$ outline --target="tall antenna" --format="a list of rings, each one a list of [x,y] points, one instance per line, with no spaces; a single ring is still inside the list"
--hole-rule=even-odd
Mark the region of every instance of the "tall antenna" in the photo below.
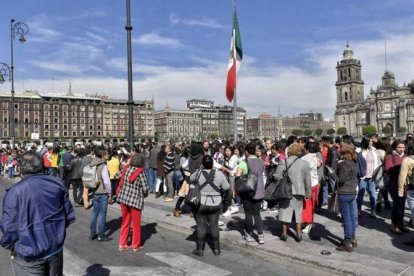
[[[387,46],[385,41],[384,45],[385,43],[385,71],[387,72],[388,71],[387,66]]]

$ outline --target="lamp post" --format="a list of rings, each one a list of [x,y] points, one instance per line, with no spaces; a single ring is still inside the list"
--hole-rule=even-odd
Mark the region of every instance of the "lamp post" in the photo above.
[[[0,62],[0,84],[3,84],[5,81],[5,77],[9,76],[9,81],[11,81],[11,70],[9,66],[5,63]],[[10,122],[9,120],[9,124],[10,126]]]
[[[11,100],[12,108],[11,121],[11,125],[12,131],[11,129],[12,139],[12,148],[16,147],[15,146],[15,125],[14,110],[15,112],[14,101],[15,101],[14,96],[15,91],[14,88],[14,60],[13,43],[17,34],[19,36],[18,40],[22,43],[26,42],[26,40],[24,36],[25,35],[29,32],[29,28],[28,27],[25,23],[21,22],[15,22],[15,19],[11,19],[11,64],[10,68],[11,90]]]
[[[134,143],[134,125],[133,106],[134,102],[133,102],[132,69],[132,60],[131,33],[132,29],[131,23],[130,0],[126,0],[126,8],[127,24],[125,28],[127,32],[127,57],[128,79],[128,102],[127,100],[129,119],[129,126],[128,139],[132,150]]]

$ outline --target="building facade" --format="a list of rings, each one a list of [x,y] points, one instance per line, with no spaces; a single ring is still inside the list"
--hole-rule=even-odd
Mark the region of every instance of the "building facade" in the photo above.
[[[324,121],[321,113],[313,112],[299,114],[299,117],[291,117],[275,116],[265,113],[260,114],[258,117],[247,119],[247,138],[252,139],[257,138],[261,139],[266,138],[286,138],[292,135],[292,131],[296,129],[300,129],[302,130],[309,129],[313,131],[317,129],[321,129],[325,131],[330,128],[334,128],[334,123],[329,121]]]
[[[388,129],[387,134],[393,136],[404,136],[406,132],[414,132],[414,84],[400,86],[396,83],[394,74],[387,70],[382,77],[381,84],[375,89],[371,89],[367,97],[364,96],[364,83],[361,77],[361,64],[359,60],[354,59],[352,50],[348,44],[343,53],[343,59],[337,63],[337,79],[336,83],[337,97],[337,102],[335,114],[335,122],[337,127],[345,127],[348,134],[358,137],[363,136],[363,127],[369,125],[375,126],[379,134]]]
[[[0,135],[3,140],[12,140],[10,113],[14,110],[15,137],[19,140],[29,140],[33,133],[42,140],[64,139],[68,140],[79,139],[93,139],[120,138],[126,137],[128,118],[126,101],[111,100],[105,98],[81,95],[76,95],[69,93],[64,95],[50,94],[41,94],[37,92],[29,91],[19,94],[15,94],[14,108],[11,105],[11,97],[10,93],[0,94],[0,112],[3,124],[0,124]],[[154,136],[154,105],[153,101],[134,102],[135,132],[136,137],[150,136]]]

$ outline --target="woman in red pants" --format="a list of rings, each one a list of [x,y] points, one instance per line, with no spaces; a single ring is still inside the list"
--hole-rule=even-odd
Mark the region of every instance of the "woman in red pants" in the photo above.
[[[118,201],[121,205],[122,219],[119,243],[119,250],[124,251],[129,248],[127,243],[130,227],[132,227],[132,242],[131,246],[133,251],[136,252],[142,250],[143,248],[141,244],[141,213],[144,206],[144,198],[148,196],[148,186],[144,171],[145,160],[142,154],[137,153],[132,156],[130,161],[130,165],[124,168],[122,173],[118,190]]]

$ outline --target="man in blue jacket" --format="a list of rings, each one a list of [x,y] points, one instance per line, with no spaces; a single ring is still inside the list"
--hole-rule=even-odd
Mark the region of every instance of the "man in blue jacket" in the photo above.
[[[46,174],[42,174],[42,159],[34,152],[27,152],[18,160],[23,176],[22,180],[6,190],[3,202],[3,211],[0,226],[3,236],[0,241],[1,246],[12,251],[12,267],[15,275],[63,275],[63,246],[66,234],[66,228],[75,221],[74,211],[69,199],[68,191],[60,179]]]

